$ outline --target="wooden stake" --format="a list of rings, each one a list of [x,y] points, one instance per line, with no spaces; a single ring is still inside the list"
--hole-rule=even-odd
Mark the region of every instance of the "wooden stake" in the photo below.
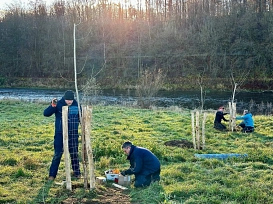
[[[85,130],[86,122],[85,120],[86,110],[84,106],[82,109],[82,125],[81,123],[82,131],[82,156],[83,170],[84,184],[84,188],[87,188],[88,186],[88,177],[87,166],[87,162],[86,145],[86,141]]]
[[[63,145],[64,153],[65,163],[66,181],[66,187],[68,190],[72,190],[71,178],[70,167],[70,160],[68,144],[68,106],[63,106],[62,109],[62,115],[63,139]]]
[[[86,149],[88,161],[89,165],[88,164],[90,176],[90,189],[94,189],[95,187],[95,170],[94,166],[93,155],[92,150],[90,137],[91,133],[90,131],[91,129],[92,108],[88,107],[85,107],[84,122],[85,120],[85,133]]]
[[[229,108],[229,113],[230,117],[229,122],[229,131],[230,129],[233,133],[233,125],[232,127],[233,121],[233,117],[232,119],[233,112],[231,102],[228,102]]]
[[[203,114],[202,129],[202,150],[206,149],[205,148],[205,125],[207,114],[205,111]]]
[[[233,117],[236,117],[236,110],[237,112],[236,107],[236,103],[232,103],[232,117],[231,115],[232,119],[232,126],[234,130],[236,127],[236,119],[233,119]]]
[[[192,110],[191,114],[192,126],[192,137],[194,149],[196,149],[196,145],[195,134],[195,122],[194,117],[194,113]]]
[[[200,119],[199,111],[196,111],[196,135],[197,149],[200,150],[200,126],[199,117]]]
[[[229,130],[231,130],[233,132],[236,127],[236,120],[233,118],[236,117],[236,103],[229,102],[228,104],[229,104],[230,115],[229,126]]]

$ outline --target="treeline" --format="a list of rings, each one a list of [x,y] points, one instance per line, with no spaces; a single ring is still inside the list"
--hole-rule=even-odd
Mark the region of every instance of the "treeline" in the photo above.
[[[258,0],[246,0],[242,1],[230,0],[190,0],[186,1],[176,0],[140,0],[135,4],[129,0],[122,3],[116,3],[106,0],[101,1],[87,0],[57,0],[48,6],[41,0],[32,1],[25,7],[15,4],[10,4],[1,19],[0,28],[1,35],[0,40],[0,84],[5,83],[5,79],[13,77],[22,78],[57,78],[69,81],[74,81],[74,26],[75,24],[77,74],[82,83],[90,78],[95,78],[97,82],[103,86],[119,87],[126,86],[134,86],[145,70],[161,70],[166,76],[166,83],[178,88],[183,83],[186,87],[190,81],[195,86],[202,78],[205,83],[220,88],[230,84],[231,75],[237,81],[244,79],[251,88],[256,87],[259,80],[259,89],[272,89],[271,85],[267,82],[272,78],[273,48],[273,22],[272,1]]]

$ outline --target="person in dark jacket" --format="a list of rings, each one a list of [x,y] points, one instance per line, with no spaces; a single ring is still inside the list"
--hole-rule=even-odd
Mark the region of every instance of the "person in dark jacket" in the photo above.
[[[63,137],[62,116],[62,110],[63,106],[68,106],[68,143],[73,173],[76,178],[79,178],[81,173],[80,172],[78,153],[78,140],[79,136],[78,132],[79,122],[79,113],[78,104],[76,100],[74,100],[74,94],[72,90],[67,90],[64,95],[58,102],[55,97],[52,101],[50,105],[44,111],[44,116],[48,117],[55,114],[55,123],[54,146],[54,154],[51,165],[49,171],[49,175],[48,180],[53,180],[56,178],[59,166],[63,152]]]
[[[221,123],[222,120],[226,121],[226,122],[230,120],[228,120],[223,116],[227,114],[227,113],[222,112],[224,111],[224,107],[223,106],[219,107],[216,113],[214,123],[214,128],[221,131],[226,131],[227,129],[225,125]]]
[[[237,126],[239,126],[243,129],[241,131],[245,133],[255,132],[254,131],[254,121],[252,117],[252,115],[248,110],[244,110],[242,116],[238,116],[234,118],[237,120],[244,120]]]
[[[122,145],[123,152],[124,151],[127,156],[127,159],[130,160],[130,168],[121,172],[122,176],[129,175],[135,175],[135,181],[134,186],[136,187],[140,187],[149,186],[152,182],[159,181],[160,179],[160,162],[156,156],[149,150],[145,148],[136,146],[134,146],[129,140]]]

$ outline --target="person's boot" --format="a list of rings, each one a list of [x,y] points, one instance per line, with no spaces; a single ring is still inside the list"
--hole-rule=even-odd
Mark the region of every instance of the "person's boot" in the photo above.
[[[54,181],[55,178],[53,176],[49,176],[48,179],[48,181]]]

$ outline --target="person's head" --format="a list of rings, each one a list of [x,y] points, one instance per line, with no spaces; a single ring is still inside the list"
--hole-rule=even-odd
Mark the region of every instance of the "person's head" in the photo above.
[[[67,90],[65,93],[63,98],[64,98],[67,105],[69,106],[73,103],[74,97],[74,92],[70,90]]]
[[[243,116],[244,115],[248,113],[248,110],[244,110],[243,112]]]
[[[129,141],[127,141],[123,143],[122,148],[122,149],[126,155],[129,155],[131,149],[132,143]]]
[[[221,106],[217,109],[220,111],[224,111],[225,108],[222,106]]]

